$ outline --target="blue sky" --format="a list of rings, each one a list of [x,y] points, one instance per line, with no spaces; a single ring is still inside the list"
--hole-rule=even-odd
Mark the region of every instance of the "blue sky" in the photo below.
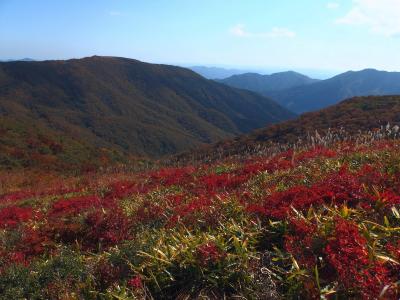
[[[316,69],[342,71],[352,69],[374,68],[388,70],[400,70],[400,0],[230,0],[11,0],[0,0],[0,59],[31,57],[35,59],[62,59],[98,55],[124,56],[151,62],[190,65],[210,65],[265,69]]]

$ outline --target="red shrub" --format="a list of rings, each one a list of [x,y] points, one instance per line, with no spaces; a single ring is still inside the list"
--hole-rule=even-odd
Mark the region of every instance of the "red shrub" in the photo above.
[[[380,195],[380,200],[389,208],[395,205],[399,205],[400,203],[400,196],[396,194],[389,190],[386,191],[385,191],[381,194]]]
[[[317,258],[319,255],[317,247],[317,229],[315,225],[307,222],[301,219],[291,218],[289,223],[289,227],[290,233],[285,236],[285,248],[302,266],[306,266],[308,268],[313,268],[317,262]],[[321,243],[318,248],[322,249]]]
[[[285,170],[293,167],[292,159],[293,155],[293,151],[292,150],[276,155],[269,159],[262,158],[254,159],[247,161],[242,168],[237,170],[235,173],[239,175],[254,175],[260,172],[266,171],[270,173],[280,170]]]
[[[110,190],[106,195],[107,198],[116,199],[121,199],[131,194],[135,191],[137,190],[136,185],[137,184],[133,182],[123,181],[119,181],[121,182],[116,182],[110,185],[109,188]]]
[[[316,158],[331,158],[337,156],[337,153],[334,151],[321,146],[317,146],[317,147],[311,149],[300,153],[295,156],[295,160],[298,161],[302,162]]]
[[[336,272],[339,283],[345,288],[349,290],[356,290],[366,299],[375,299],[382,290],[385,285],[391,282],[388,271],[383,264],[375,262],[370,262],[369,259],[366,239],[360,235],[358,228],[354,223],[338,218],[335,226],[334,235],[329,241],[325,249],[326,256],[327,260]]]
[[[171,168],[161,169],[155,172],[151,173],[150,172],[150,177],[153,182],[158,184],[162,184],[164,186],[179,185],[183,185],[190,181],[195,170],[195,168],[191,167],[185,167],[183,168]]]
[[[140,277],[141,276],[134,276],[134,277],[130,279],[127,283],[129,284],[127,285],[134,289],[138,289],[142,288],[143,285],[142,280]]]
[[[197,251],[197,257],[200,264],[204,266],[217,263],[225,257],[227,255],[221,250],[220,250],[214,242],[208,242],[208,243],[198,246]]]
[[[194,199],[188,203],[175,207],[170,218],[167,223],[167,227],[172,227],[176,225],[178,221],[182,221],[187,225],[192,225],[204,220],[206,217],[210,222],[204,225],[209,226],[213,224],[218,221],[218,216],[214,206],[215,202],[214,198],[203,196],[198,197]]]
[[[46,230],[36,230],[29,228],[25,228],[23,234],[22,238],[17,248],[21,250],[26,257],[34,257],[43,254],[45,251],[53,248],[54,244],[51,240],[47,234]]]
[[[160,219],[163,215],[164,210],[157,204],[152,201],[147,200],[146,199],[138,209],[134,218],[136,222],[144,224],[156,221]]]
[[[312,205],[320,205],[323,201],[320,195],[317,190],[312,189],[305,186],[296,186],[282,192],[277,192],[265,198],[264,203],[264,209],[266,213],[269,217],[276,218],[280,219],[285,217],[291,210],[291,206],[298,210],[302,210],[307,209]]]
[[[28,263],[27,261],[24,253],[20,251],[18,251],[10,253],[9,258],[11,263],[18,264],[26,266],[28,265]]]
[[[14,202],[25,199],[33,197],[37,193],[30,191],[20,191],[16,192],[10,193],[0,196],[0,202]]]
[[[221,190],[231,190],[239,187],[248,180],[249,177],[245,175],[235,175],[227,173],[221,174],[211,174],[198,178],[199,182],[200,188],[199,186],[198,192],[206,191],[209,192]]]
[[[69,215],[79,214],[81,212],[90,208],[99,207],[102,203],[100,198],[96,196],[81,196],[79,197],[66,199],[62,199],[54,203],[50,212],[50,216],[54,217],[58,216]]]
[[[9,206],[4,208],[0,210],[0,228],[12,228],[16,227],[20,224],[29,220],[33,217],[33,212],[32,208],[28,207]]]
[[[122,210],[115,206],[112,210],[97,210],[92,212],[86,217],[85,222],[86,227],[84,231],[82,242],[85,248],[96,250],[99,245],[103,248],[107,248],[115,245],[120,242],[130,238],[130,228],[131,222],[123,212]]]
[[[113,285],[126,276],[130,272],[129,268],[125,265],[113,265],[108,261],[104,259],[100,259],[96,264],[94,268],[94,277],[96,278],[96,282],[99,289],[104,290]]]

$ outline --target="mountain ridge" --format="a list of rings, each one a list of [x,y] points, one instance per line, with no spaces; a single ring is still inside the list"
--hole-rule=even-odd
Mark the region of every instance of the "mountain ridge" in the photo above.
[[[231,68],[226,68],[209,66],[190,66],[188,68],[200,75],[208,79],[223,79],[229,77],[233,75],[246,73],[248,71],[244,70]]]
[[[0,63],[0,114],[17,118],[21,117],[44,122],[51,128],[81,138],[101,147],[116,145],[118,149],[140,156],[145,155],[156,157],[162,155],[174,153],[241,133],[275,122],[290,118],[294,115],[271,100],[254,93],[230,88],[202,77],[194,72],[184,68],[158,64],[150,64],[127,58],[94,56],[86,58],[67,60],[28,62],[17,61]]]
[[[357,96],[380,95],[393,95],[400,94],[400,72],[395,72],[381,71],[369,68],[359,71],[348,71],[328,79],[313,83],[303,86],[295,87],[279,91],[273,91],[262,94],[271,97],[282,105],[298,113],[317,110],[333,105],[344,99]]]
[[[289,88],[311,84],[320,80],[310,78],[310,77],[294,71],[286,71],[282,72],[275,73],[268,75],[263,75],[256,73],[247,73],[236,75],[217,81],[225,84],[232,87],[244,89],[256,92],[262,94],[266,94],[272,91],[276,91],[283,90]]]

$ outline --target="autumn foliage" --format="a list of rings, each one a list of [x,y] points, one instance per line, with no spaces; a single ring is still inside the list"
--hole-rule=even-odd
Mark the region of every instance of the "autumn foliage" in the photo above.
[[[0,294],[5,298],[165,299],[182,299],[208,297],[214,299],[241,297],[251,299],[298,298],[307,299],[326,298],[398,299],[400,295],[400,161],[399,157],[400,143],[397,139],[382,139],[363,143],[340,141],[328,147],[316,145],[269,155],[254,155],[245,159],[229,158],[210,164],[159,169],[140,173],[119,172],[107,173],[97,172],[52,182],[53,188],[38,182],[37,187],[15,188],[9,186],[0,197]]]

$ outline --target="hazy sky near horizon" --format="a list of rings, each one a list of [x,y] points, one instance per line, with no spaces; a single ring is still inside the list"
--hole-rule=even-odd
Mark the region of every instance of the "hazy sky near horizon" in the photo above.
[[[400,71],[400,0],[209,0],[99,0],[95,1],[77,0],[0,0],[0,59],[14,59],[28,57],[35,59],[63,59],[95,55],[104,55],[130,57],[150,62],[177,64],[222,65],[237,67],[344,70],[370,68]]]

